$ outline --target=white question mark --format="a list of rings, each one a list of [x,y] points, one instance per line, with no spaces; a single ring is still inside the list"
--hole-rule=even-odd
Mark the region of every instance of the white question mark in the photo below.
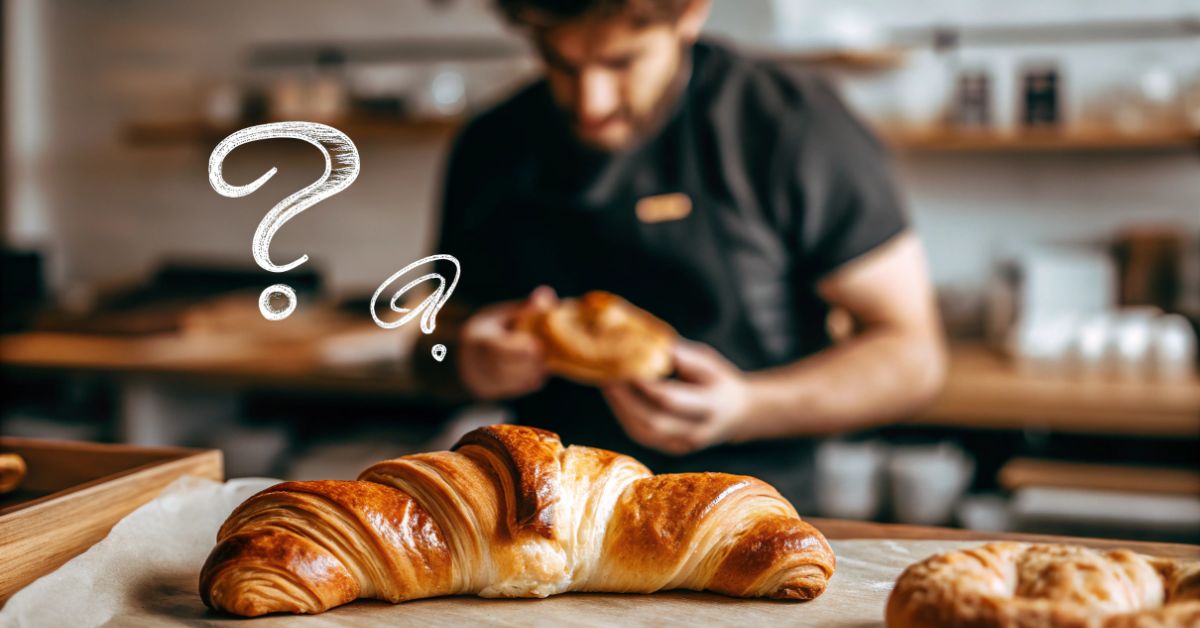
[[[392,275],[379,286],[373,295],[370,304],[371,315],[377,325],[385,329],[394,329],[412,320],[415,316],[420,315],[420,327],[423,333],[428,334],[434,331],[436,324],[436,316],[453,292],[461,275],[461,265],[455,257],[447,254],[435,254],[413,262]],[[438,273],[428,273],[410,281],[399,289],[390,299],[389,306],[392,311],[404,314],[398,321],[385,322],[379,318],[376,312],[376,302],[385,289],[396,280],[418,266],[446,259],[454,265],[454,274],[448,285],[445,277]],[[437,280],[437,288],[414,308],[399,307],[399,300],[410,290],[424,281]],[[440,362],[446,357],[446,347],[441,344],[435,344],[431,352],[434,359]]]
[[[233,133],[220,142],[210,155],[208,168],[210,185],[221,195],[236,199],[253,193],[274,176],[279,168],[273,167],[250,184],[239,186],[231,185],[224,180],[222,172],[223,161],[229,153],[242,144],[269,139],[286,138],[303,140],[317,147],[325,158],[325,173],[311,184],[280,201],[265,216],[256,229],[252,243],[252,254],[259,266],[271,272],[283,273],[308,261],[306,254],[285,265],[276,265],[270,260],[269,249],[272,238],[285,223],[306,209],[344,190],[357,178],[360,168],[359,156],[355,145],[343,132],[324,124],[298,121],[289,121],[252,126]],[[287,318],[295,309],[297,301],[294,289],[284,284],[276,284],[264,289],[259,298],[260,311],[266,319],[275,321]],[[281,309],[275,308],[270,301],[274,295],[281,295],[288,303]]]

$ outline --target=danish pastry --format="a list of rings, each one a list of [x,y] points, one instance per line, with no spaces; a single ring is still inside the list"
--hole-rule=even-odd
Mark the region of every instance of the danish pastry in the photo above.
[[[995,627],[1032,627],[1067,626],[1116,628],[1128,626],[1183,627],[1200,626],[1200,564],[1149,557],[1126,550],[1098,551],[1078,546],[1003,542],[936,555],[908,567],[898,579],[887,603],[886,618],[889,628],[912,628],[954,626]]]

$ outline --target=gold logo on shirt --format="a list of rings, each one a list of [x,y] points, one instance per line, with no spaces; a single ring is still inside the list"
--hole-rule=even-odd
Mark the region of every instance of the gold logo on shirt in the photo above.
[[[639,200],[636,205],[636,215],[643,223],[654,223],[678,220],[688,216],[692,210],[692,202],[689,196],[683,193],[669,193],[660,195],[646,197]]]

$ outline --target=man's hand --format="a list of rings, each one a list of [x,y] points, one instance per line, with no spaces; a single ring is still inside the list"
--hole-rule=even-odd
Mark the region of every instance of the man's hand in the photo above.
[[[641,380],[608,384],[602,387],[602,391],[620,424],[631,438],[642,445],[674,455],[682,455],[735,438],[739,427],[751,415],[749,386],[742,372],[709,345],[682,340],[674,349],[674,360],[678,380]]]
[[[461,382],[470,394],[481,400],[494,400],[511,398],[534,392],[542,387],[547,377],[542,344],[533,335],[513,329],[518,316],[529,310],[546,310],[557,304],[557,296],[551,288],[543,286],[536,289],[527,300],[499,303],[483,308],[467,320],[461,331],[459,343],[458,369]]]

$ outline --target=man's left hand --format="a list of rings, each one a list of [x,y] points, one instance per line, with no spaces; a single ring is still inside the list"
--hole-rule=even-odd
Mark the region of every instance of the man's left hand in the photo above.
[[[743,373],[712,347],[698,342],[682,341],[674,347],[673,356],[678,379],[662,380],[642,380],[605,384],[601,389],[616,417],[628,435],[642,445],[674,455],[682,455],[734,439],[750,415],[750,387]]]

